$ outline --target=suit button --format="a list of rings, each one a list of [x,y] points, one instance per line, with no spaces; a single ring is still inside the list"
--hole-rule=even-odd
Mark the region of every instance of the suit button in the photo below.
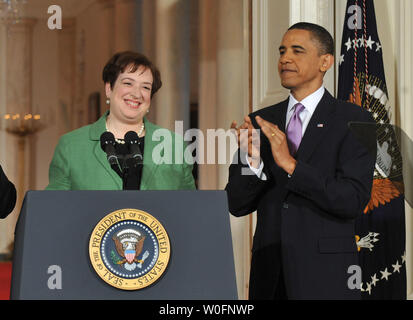
[[[284,202],[283,203],[282,205],[284,209],[288,209],[288,203]]]

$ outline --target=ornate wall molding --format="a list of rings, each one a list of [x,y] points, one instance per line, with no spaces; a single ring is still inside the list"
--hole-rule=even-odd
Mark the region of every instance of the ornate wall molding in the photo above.
[[[290,0],[290,25],[295,23],[304,21],[319,24],[328,30],[335,39],[337,44],[337,36],[335,33],[335,4],[334,0]],[[324,84],[331,94],[335,95],[335,78],[336,68],[334,65],[327,73],[324,78]],[[345,3],[347,1],[341,1]]]
[[[286,97],[288,93],[280,84],[277,68],[278,51],[278,47],[284,32],[289,27],[289,15],[288,17],[289,7],[288,2],[278,2],[270,0],[260,0],[252,2],[252,40],[253,44],[252,55],[253,70],[252,75],[253,79],[252,84],[252,95],[253,111],[270,105],[280,101]]]
[[[290,24],[302,21],[310,22],[319,24],[325,27],[333,34],[334,30],[334,0],[290,0]]]
[[[2,44],[0,47],[0,164],[8,177],[11,179],[13,178],[10,173],[7,163],[8,156],[6,155],[11,151],[9,147],[7,149],[6,146],[8,141],[6,132],[4,129],[6,124],[3,118],[4,114],[7,113],[7,90],[6,86],[7,80],[7,33],[6,26],[0,22],[0,43]],[[0,222],[0,255],[8,252],[7,247],[11,240],[11,236],[12,232],[10,232],[11,226],[4,220]]]
[[[199,4],[200,24],[200,42],[199,117],[199,127],[206,137],[207,130],[217,128],[226,130],[234,119],[241,125],[244,116],[248,113],[249,89],[249,4],[249,0],[201,0]],[[250,256],[249,235],[249,222],[248,217],[236,218],[230,217],[239,299],[247,298]],[[203,164],[199,166],[199,189],[223,189],[227,183],[229,162],[233,155],[227,154],[227,163],[222,165]],[[227,152],[221,148],[220,152]]]
[[[3,116],[7,111],[6,107],[7,101],[7,91],[6,87],[7,79],[7,61],[6,57],[7,53],[7,33],[6,26],[0,23],[0,43],[2,44],[0,47],[0,164],[4,166],[6,159],[5,155],[6,135],[5,131],[3,130],[5,125],[3,118]]]
[[[288,2],[279,2],[268,0],[253,1],[253,86],[253,109],[255,110],[276,103],[283,99],[288,95],[288,91],[281,86],[279,80],[277,70],[278,46],[285,31],[291,25],[297,22],[304,21],[316,23],[322,25],[334,36],[334,0],[291,0]],[[328,90],[333,94],[335,93],[334,85],[335,71],[334,67],[326,74],[324,83]]]

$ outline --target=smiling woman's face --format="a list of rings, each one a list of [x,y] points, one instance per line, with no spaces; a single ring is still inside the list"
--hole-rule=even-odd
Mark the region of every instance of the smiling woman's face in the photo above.
[[[125,70],[125,72],[120,73],[112,88],[109,83],[105,84],[106,95],[110,102],[110,112],[111,116],[115,121],[119,121],[123,123],[133,124],[140,123],[150,106],[151,100],[151,94],[153,79],[152,73],[149,68],[145,68],[141,66],[134,72],[129,71],[133,68],[129,65]]]

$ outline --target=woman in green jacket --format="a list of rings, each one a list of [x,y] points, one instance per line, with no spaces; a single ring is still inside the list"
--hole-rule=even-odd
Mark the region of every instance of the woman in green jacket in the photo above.
[[[51,190],[120,190],[125,189],[160,190],[196,189],[192,173],[192,165],[186,163],[184,158],[175,158],[175,146],[184,144],[182,138],[169,131],[149,122],[144,117],[149,110],[152,97],[162,85],[159,71],[146,57],[138,53],[126,51],[114,55],[108,62],[103,70],[103,78],[109,110],[96,122],[63,135],[60,139],[55,151],[49,170],[49,184],[46,189]],[[130,150],[124,140],[125,134],[130,131],[136,132],[138,136],[138,145],[143,152],[143,165],[129,166],[127,177],[123,175],[122,155],[130,154]],[[115,138],[114,146],[119,160],[119,170],[115,171],[108,162],[107,155],[101,146],[100,138],[105,131],[111,132]],[[165,141],[170,143],[165,149]]]

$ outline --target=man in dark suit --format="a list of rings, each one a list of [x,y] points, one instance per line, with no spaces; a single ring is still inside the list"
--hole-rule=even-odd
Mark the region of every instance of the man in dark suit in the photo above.
[[[246,117],[243,124],[237,130],[240,141],[240,148],[229,171],[227,190],[230,212],[236,216],[242,216],[257,210],[257,224],[253,243],[250,282],[250,299],[360,299],[360,290],[348,288],[348,280],[353,273],[348,274],[349,266],[358,265],[357,248],[355,238],[354,221],[369,201],[375,162],[375,152],[369,152],[365,144],[360,142],[348,127],[351,122],[363,122],[370,130],[369,144],[375,145],[374,123],[369,112],[355,105],[337,100],[331,96],[323,86],[323,77],[334,61],[334,42],[328,31],[317,25],[306,23],[297,23],[286,32],[279,48],[278,70],[282,85],[290,90],[290,97],[281,103],[262,109]],[[256,145],[253,132],[260,128],[260,147]],[[248,137],[239,134],[241,129],[248,129]],[[237,128],[235,121],[231,128]]]
[[[6,218],[8,215],[13,209],[15,205],[16,199],[16,190],[14,185],[10,182],[0,166],[0,218]]]

